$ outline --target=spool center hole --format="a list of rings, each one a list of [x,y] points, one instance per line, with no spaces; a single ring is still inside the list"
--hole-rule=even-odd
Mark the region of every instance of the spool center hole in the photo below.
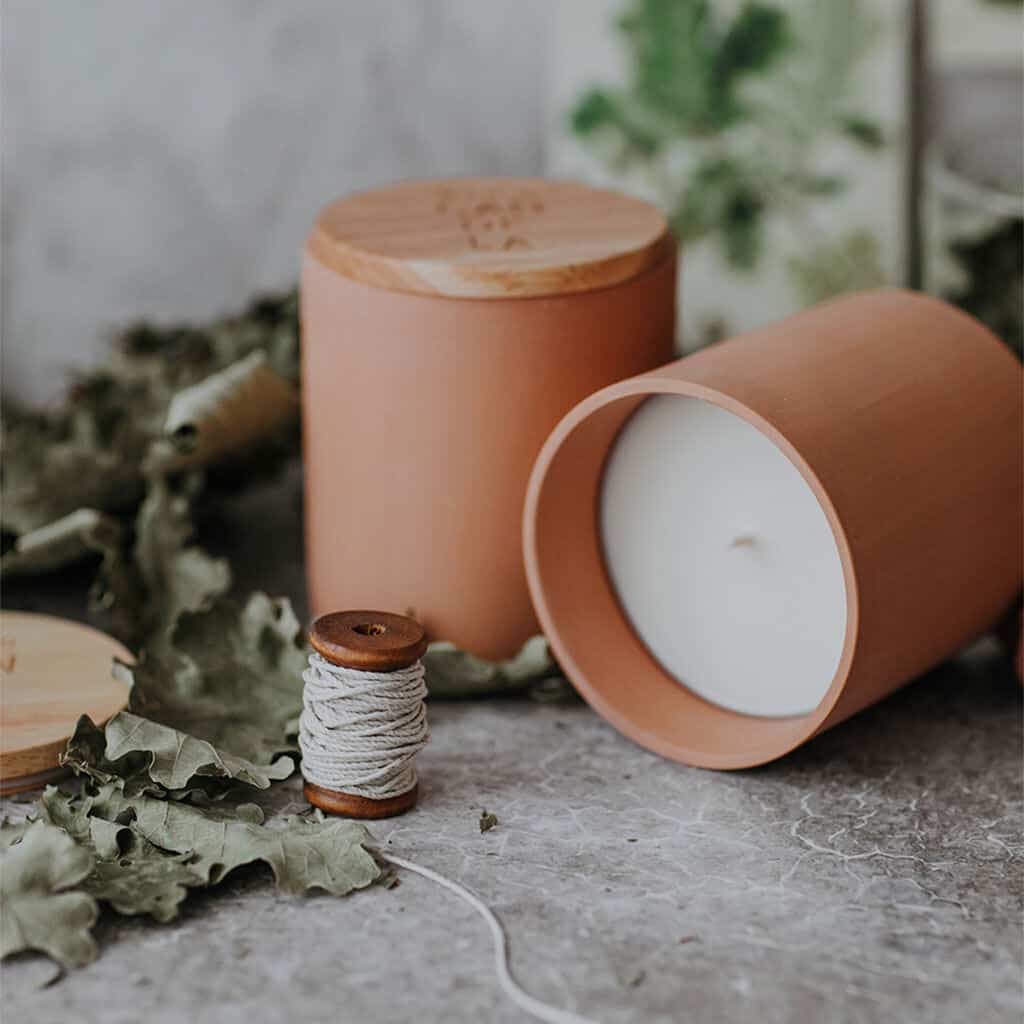
[[[379,623],[360,623],[353,627],[354,632],[364,636],[381,636],[387,632],[387,627]]]

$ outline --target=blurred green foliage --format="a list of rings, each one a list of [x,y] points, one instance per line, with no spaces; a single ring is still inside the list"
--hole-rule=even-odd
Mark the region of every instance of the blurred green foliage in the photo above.
[[[874,42],[876,26],[860,0],[811,0],[786,6],[749,0],[729,17],[711,0],[632,0],[615,25],[626,49],[630,73],[625,86],[595,86],[582,96],[570,114],[570,131],[596,150],[616,173],[641,172],[660,194],[674,232],[681,241],[716,238],[728,265],[737,270],[753,270],[763,250],[764,217],[774,210],[799,219],[802,201],[836,195],[846,186],[841,175],[817,171],[813,151],[823,137],[845,140],[860,148],[876,149],[885,144],[882,129],[873,119],[847,106],[854,67]],[[844,290],[839,273],[832,274],[836,286]]]
[[[980,237],[954,242],[950,247],[952,255],[965,272],[966,283],[945,297],[982,321],[1020,357],[1024,359],[1024,219],[1013,218],[1004,221]]]

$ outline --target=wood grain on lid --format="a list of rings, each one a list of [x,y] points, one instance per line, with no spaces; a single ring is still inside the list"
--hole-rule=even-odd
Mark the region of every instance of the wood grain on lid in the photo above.
[[[81,714],[88,714],[99,726],[128,704],[129,686],[111,675],[114,657],[130,663],[132,655],[114,639],[87,626],[47,615],[5,611],[0,618],[0,679],[3,683],[0,704],[0,779],[4,791],[12,791],[18,778],[35,775],[58,767],[58,759]]]
[[[343,198],[324,208],[307,242],[310,253],[337,272],[354,280],[385,289],[459,298],[505,298],[564,294],[606,287],[626,281],[658,264],[674,247],[664,216],[650,203],[615,192],[575,183],[534,178],[495,177],[403,182]]]

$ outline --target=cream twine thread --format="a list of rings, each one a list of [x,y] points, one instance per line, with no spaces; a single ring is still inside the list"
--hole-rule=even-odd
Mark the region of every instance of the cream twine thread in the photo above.
[[[456,882],[427,867],[391,854],[379,853],[380,858],[393,865],[413,872],[441,886],[463,899],[479,913],[487,923],[492,938],[494,950],[494,967],[499,984],[504,993],[523,1011],[546,1024],[597,1024],[593,1020],[554,1006],[532,996],[521,987],[512,975],[509,967],[507,938],[501,923],[492,910],[473,892]]]
[[[299,733],[303,777],[315,785],[374,800],[396,797],[410,791],[417,783],[414,758],[430,739],[424,702],[427,693],[422,662],[391,672],[370,672],[335,665],[313,652],[303,678],[305,683]]]
[[[299,736],[303,777],[313,784],[376,800],[401,795],[417,784],[413,759],[430,739],[424,702],[427,693],[422,662],[391,673],[368,672],[337,666],[313,652],[303,678],[305,683]],[[509,970],[507,940],[502,926],[494,912],[469,889],[431,869],[395,855],[378,851],[379,859],[419,875],[439,885],[469,903],[486,921],[494,943],[494,967],[501,990],[522,1010],[546,1024],[595,1024],[586,1018],[544,1002],[528,994],[516,981]]]

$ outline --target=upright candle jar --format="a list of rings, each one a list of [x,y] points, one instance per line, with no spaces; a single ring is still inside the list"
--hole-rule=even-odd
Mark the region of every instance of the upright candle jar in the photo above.
[[[379,608],[415,616],[433,639],[447,639],[484,658],[508,658],[537,629],[523,569],[520,527],[527,482],[534,459],[552,428],[579,400],[606,385],[654,368],[673,357],[675,313],[674,244],[659,210],[642,201],[576,184],[535,179],[475,178],[397,184],[339,200],[322,211],[306,244],[301,291],[308,578],[312,608],[318,614],[339,607]]]

